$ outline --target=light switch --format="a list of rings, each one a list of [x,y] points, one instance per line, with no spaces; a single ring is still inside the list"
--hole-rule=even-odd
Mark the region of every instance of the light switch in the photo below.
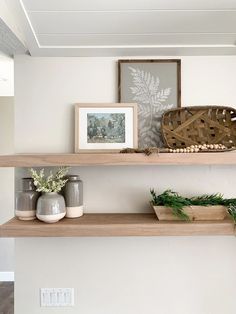
[[[41,288],[40,291],[41,307],[59,307],[74,306],[74,289],[72,288]]]

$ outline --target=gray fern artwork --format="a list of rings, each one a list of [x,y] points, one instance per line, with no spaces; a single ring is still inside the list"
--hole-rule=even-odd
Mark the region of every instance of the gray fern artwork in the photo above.
[[[161,117],[164,112],[169,109],[173,108],[175,105],[170,101],[172,92],[172,88],[167,86],[168,87],[160,87],[161,83],[159,75],[154,75],[149,71],[145,71],[137,67],[133,67],[129,66],[128,68],[130,72],[132,84],[130,84],[129,88],[132,95],[131,97],[133,101],[138,103],[138,119],[139,125],[138,129],[139,141],[139,148],[152,147],[163,147],[163,142],[161,134]]]

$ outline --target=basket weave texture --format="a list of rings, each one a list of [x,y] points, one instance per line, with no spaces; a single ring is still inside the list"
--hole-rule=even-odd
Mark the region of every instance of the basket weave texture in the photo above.
[[[191,107],[185,107],[176,109],[172,109],[165,112],[162,117],[162,132],[164,141],[169,148],[183,148],[191,145],[208,144],[223,144],[229,149],[230,149],[236,146],[236,110],[230,107],[216,106],[193,106]]]

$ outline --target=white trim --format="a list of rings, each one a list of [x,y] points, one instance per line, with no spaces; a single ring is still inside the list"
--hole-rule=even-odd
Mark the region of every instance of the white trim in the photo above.
[[[136,9],[106,10],[78,10],[26,10],[26,12],[33,13],[141,13],[160,12],[235,12],[236,10],[236,9],[217,9],[211,8],[213,9],[207,8],[209,9]],[[20,1],[24,7],[25,9],[25,6],[22,1],[23,0],[20,0]]]
[[[14,272],[0,272],[0,282],[5,282],[14,281]]]
[[[52,49],[62,49],[60,48],[69,49],[75,48],[84,49],[111,49],[115,48],[126,49],[137,49],[141,48],[145,49],[154,48],[235,48],[236,44],[183,44],[179,45],[175,44],[165,45],[117,45],[40,45],[39,43],[39,48]]]
[[[59,36],[57,35],[82,36],[97,35],[102,36],[106,35],[110,36],[110,35],[114,36],[118,35],[127,36],[134,36],[138,35],[145,36],[150,36],[156,35],[160,36],[173,35],[189,35],[193,36],[198,35],[235,35],[236,33],[236,32],[189,32],[173,32],[175,31],[167,32],[161,32],[155,31],[157,32],[139,33],[117,33],[119,32],[113,33],[114,32],[106,33],[105,32],[101,33],[91,32],[87,33],[83,32],[77,33],[63,33],[57,32],[56,34],[54,33],[48,33],[42,32],[44,33],[38,33],[38,35],[42,35]]]
[[[20,4],[26,18],[32,33],[33,33],[33,35],[38,46],[39,48],[40,46],[38,39],[36,35],[36,33],[33,27],[30,19],[24,4],[22,0],[19,0]]]

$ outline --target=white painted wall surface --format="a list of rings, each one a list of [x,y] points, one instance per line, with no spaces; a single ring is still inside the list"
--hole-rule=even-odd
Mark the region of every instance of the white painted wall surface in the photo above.
[[[13,153],[14,149],[14,97],[1,97],[0,95],[0,154],[8,154]],[[12,218],[14,214],[14,168],[0,168],[0,210],[0,224],[1,224]],[[5,272],[13,271],[14,267],[14,239],[0,239],[0,281],[6,279],[6,275]]]
[[[0,154],[6,154],[13,153],[14,149],[14,97],[13,99],[14,91],[14,63],[13,59],[5,55],[0,52]],[[14,209],[14,168],[0,168],[0,209],[0,224],[10,219],[14,214],[13,207]],[[0,281],[10,280],[13,276],[8,272],[12,272],[14,268],[14,239],[0,239]],[[2,11],[1,11],[3,3],[1,3],[0,6],[1,15]]]
[[[8,57],[0,52],[0,96],[13,96],[14,94],[14,62],[12,58]]]
[[[236,251],[235,247],[236,241],[234,237],[145,237],[139,238],[16,239],[16,277],[15,314],[63,313],[100,314],[191,314],[235,314]],[[116,102],[117,87],[115,58],[33,58],[26,56],[16,56],[15,61],[15,94],[16,110],[15,143],[17,152],[71,152],[73,148],[73,102]],[[221,191],[227,196],[235,196],[236,176],[235,167],[224,166],[181,167],[173,166],[151,167],[89,167],[72,169],[81,175],[85,185],[85,204],[87,212],[139,212],[148,210],[149,187],[155,187],[161,190],[169,187],[188,195]],[[182,104],[223,104],[236,106],[235,80],[236,66],[236,57],[182,57]],[[39,305],[39,287],[68,287],[75,288],[76,307],[66,309],[42,309]]]

